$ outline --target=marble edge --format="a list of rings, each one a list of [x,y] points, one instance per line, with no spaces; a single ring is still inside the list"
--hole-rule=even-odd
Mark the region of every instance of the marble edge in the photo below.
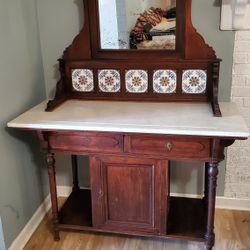
[[[201,128],[201,130],[197,129],[181,129],[163,128],[143,127],[143,125],[139,127],[129,127],[129,125],[119,125],[119,127],[110,125],[108,128],[102,125],[92,124],[91,123],[87,125],[81,124],[81,126],[77,125],[54,124],[50,125],[46,124],[32,123],[19,122],[19,120],[29,112],[44,112],[43,109],[48,101],[46,100],[26,111],[14,119],[7,123],[7,126],[11,128],[15,128],[31,130],[58,130],[63,131],[67,130],[80,131],[98,131],[109,132],[132,133],[149,133],[171,135],[210,136],[237,138],[247,139],[250,136],[249,129],[246,125],[243,116],[239,115],[241,119],[245,126],[240,130],[243,132],[231,131],[208,131]],[[219,102],[223,105],[226,104],[230,104],[237,113],[239,112],[238,109],[237,104],[233,102]],[[74,101],[73,99],[68,101]]]
[[[8,123],[8,127],[15,128],[31,130],[57,130],[64,131],[68,130],[79,131],[88,131],[97,132],[95,131],[104,132],[108,132],[131,133],[136,133],[147,134],[151,133],[155,134],[174,135],[200,136],[209,136],[214,137],[212,136],[225,137],[240,138],[245,139],[249,137],[250,133],[245,131],[246,132],[227,132],[213,131],[191,130],[184,130],[164,129],[142,128],[144,127],[136,128],[131,128],[123,126],[117,127],[106,127],[94,126],[76,127],[75,125],[69,126],[71,125],[64,126],[66,125],[49,125],[27,124],[16,124],[13,122]]]

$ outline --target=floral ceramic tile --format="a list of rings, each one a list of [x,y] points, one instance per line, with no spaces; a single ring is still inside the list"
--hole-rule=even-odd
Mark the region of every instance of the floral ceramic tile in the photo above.
[[[125,80],[126,82],[126,88],[127,92],[134,93],[143,93],[147,92],[148,88],[148,76],[147,71],[143,70],[129,70],[127,71],[126,72]]]
[[[90,92],[94,90],[94,82],[93,71],[88,69],[75,69],[73,70],[72,71],[72,82],[73,88],[75,91],[82,92]]]
[[[106,69],[104,70],[99,70],[98,75],[99,87],[100,91],[105,92],[111,92],[109,93],[119,92],[121,86],[120,75],[119,71],[115,70]]]
[[[184,72],[183,70],[182,81],[182,90],[184,93],[193,94],[200,94],[205,92],[206,91],[207,79],[207,75],[206,71],[202,70],[185,70]]]
[[[158,71],[154,71],[153,78],[153,86],[154,92],[159,93],[174,93],[176,92],[177,80],[177,76],[175,71],[171,70],[156,70]]]

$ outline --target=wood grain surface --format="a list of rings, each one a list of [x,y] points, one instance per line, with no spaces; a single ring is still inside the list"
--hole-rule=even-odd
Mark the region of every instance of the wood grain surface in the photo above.
[[[204,249],[203,243],[180,241],[158,240],[139,237],[132,237],[103,234],[67,232],[61,232],[61,239],[58,243],[53,240],[52,226],[50,221],[51,217],[51,211],[44,219],[31,238],[24,249],[25,250],[103,250],[200,250]],[[235,211],[227,210],[216,210],[215,223],[215,228],[216,238],[214,250],[250,250],[250,212]],[[65,201],[61,197],[59,200],[60,205]]]

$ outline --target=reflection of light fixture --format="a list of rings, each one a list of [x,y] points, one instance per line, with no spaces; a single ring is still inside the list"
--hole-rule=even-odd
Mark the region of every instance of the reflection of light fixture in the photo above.
[[[222,0],[221,17],[221,29],[224,30],[231,30],[250,29],[250,0]]]

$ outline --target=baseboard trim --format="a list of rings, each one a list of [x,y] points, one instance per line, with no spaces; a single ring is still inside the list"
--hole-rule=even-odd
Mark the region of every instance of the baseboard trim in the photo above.
[[[31,218],[17,237],[12,243],[10,247],[7,249],[12,250],[22,250],[25,246],[45,216],[51,207],[51,204],[50,195],[48,195],[43,202],[36,211]]]
[[[216,209],[222,209],[233,210],[250,211],[250,200],[248,199],[244,199],[232,198],[221,196],[217,196],[216,199]],[[202,198],[202,195],[190,194],[172,193],[171,192],[171,196],[179,197],[192,198]]]
[[[72,187],[68,186],[57,186],[57,193],[58,197],[68,197],[72,191]]]
[[[217,196],[216,199],[216,208],[219,209],[237,210],[246,211],[250,211],[250,200],[248,199],[244,199],[232,198],[221,196]],[[57,190],[58,196],[64,197],[68,197],[70,194],[72,190],[72,187],[66,186],[57,186]],[[189,194],[175,193],[171,193],[171,196],[179,197],[194,198],[201,198],[202,196],[203,195]]]
[[[22,250],[27,243],[30,238],[37,228],[44,217],[51,207],[50,195],[48,195],[44,201],[37,210],[18,236],[15,240],[10,246],[9,250]],[[250,211],[250,200],[244,199],[240,199],[217,196],[216,199],[216,209],[238,210],[245,211]],[[68,186],[57,186],[57,195],[60,197],[68,197],[72,191],[72,187]],[[171,193],[171,196],[179,197],[194,198],[200,198],[203,196],[199,195],[191,194]]]
[[[216,199],[216,208],[219,209],[235,210],[246,211],[250,211],[250,201],[249,199],[245,199],[231,198],[222,196],[218,196]]]

